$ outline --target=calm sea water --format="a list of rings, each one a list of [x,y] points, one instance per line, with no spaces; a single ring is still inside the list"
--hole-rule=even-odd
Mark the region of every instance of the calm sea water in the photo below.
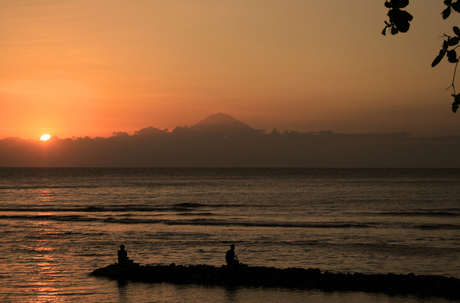
[[[234,242],[240,260],[249,265],[315,268],[336,272],[435,274],[460,278],[460,169],[245,169],[71,168],[0,168],[0,231],[2,252],[0,256],[0,302],[80,302],[406,302],[447,302],[438,300],[376,294],[286,290],[282,289],[243,288],[229,289],[214,287],[132,283],[121,285],[114,281],[88,276],[93,269],[115,263],[118,246],[124,243],[130,257],[140,264],[199,264],[222,265],[229,245]]]

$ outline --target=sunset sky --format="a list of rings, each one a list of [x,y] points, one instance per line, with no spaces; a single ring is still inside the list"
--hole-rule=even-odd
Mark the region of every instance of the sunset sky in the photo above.
[[[109,137],[114,131],[132,132],[148,126],[172,129],[177,126],[190,126],[212,114],[223,112],[257,129],[294,130],[304,132],[327,130],[343,133],[381,133],[405,131],[418,135],[437,136],[460,135],[460,113],[452,114],[450,90],[445,90],[451,83],[454,66],[444,61],[434,69],[429,66],[440,50],[442,33],[452,33],[452,26],[459,22],[458,14],[442,21],[443,0],[414,1],[406,8],[414,17],[408,34],[381,36],[387,12],[383,0],[337,0],[323,1],[301,0],[123,0],[2,0],[0,4],[0,138],[13,137],[38,140],[45,133],[62,138],[91,136]]]

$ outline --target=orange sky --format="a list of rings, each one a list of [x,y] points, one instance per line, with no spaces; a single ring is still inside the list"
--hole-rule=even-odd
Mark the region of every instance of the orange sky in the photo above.
[[[142,0],[127,1],[115,0],[16,0],[0,2],[0,138],[15,137],[38,139],[44,132],[60,138],[109,136],[115,131],[133,132],[147,126],[172,129],[177,126],[190,126],[212,114],[223,112],[257,129],[295,130],[302,132],[325,130],[348,133],[391,132],[407,131],[419,135],[460,135],[460,114],[451,113],[451,91],[445,91],[452,81],[453,65],[443,62],[434,69],[429,66],[441,47],[440,34],[449,33],[459,16],[455,14],[444,22],[439,14],[444,8],[443,1],[412,1],[407,10],[415,16],[408,34],[381,36],[387,11],[383,0],[317,1],[293,0],[278,1],[258,0],[170,0],[166,1]]]

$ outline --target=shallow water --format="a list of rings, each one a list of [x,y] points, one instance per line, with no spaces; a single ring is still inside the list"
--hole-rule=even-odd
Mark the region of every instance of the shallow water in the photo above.
[[[378,294],[350,293],[239,288],[231,289],[212,287],[132,283],[121,285],[113,281],[87,276],[94,269],[116,262],[116,252],[120,244],[125,244],[131,258],[142,264],[206,264],[221,266],[229,243],[235,243],[240,260],[246,264],[281,267],[311,267],[334,272],[395,273],[435,274],[460,278],[460,170],[436,169],[136,169],[0,169],[0,231],[3,253],[0,257],[0,300],[7,302],[85,301],[96,302],[282,302],[341,302],[345,301],[368,302],[433,302],[433,298],[394,297]]]

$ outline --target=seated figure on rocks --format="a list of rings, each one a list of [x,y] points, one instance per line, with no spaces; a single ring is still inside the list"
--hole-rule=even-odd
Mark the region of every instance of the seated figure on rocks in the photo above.
[[[235,253],[235,245],[231,243],[230,250],[227,251],[225,259],[226,259],[227,266],[231,267],[240,265],[237,257]]]
[[[122,245],[121,244],[120,249],[118,252],[118,264],[121,265],[132,264],[133,261],[129,259],[127,255],[127,251],[124,249],[125,247],[126,246]]]

